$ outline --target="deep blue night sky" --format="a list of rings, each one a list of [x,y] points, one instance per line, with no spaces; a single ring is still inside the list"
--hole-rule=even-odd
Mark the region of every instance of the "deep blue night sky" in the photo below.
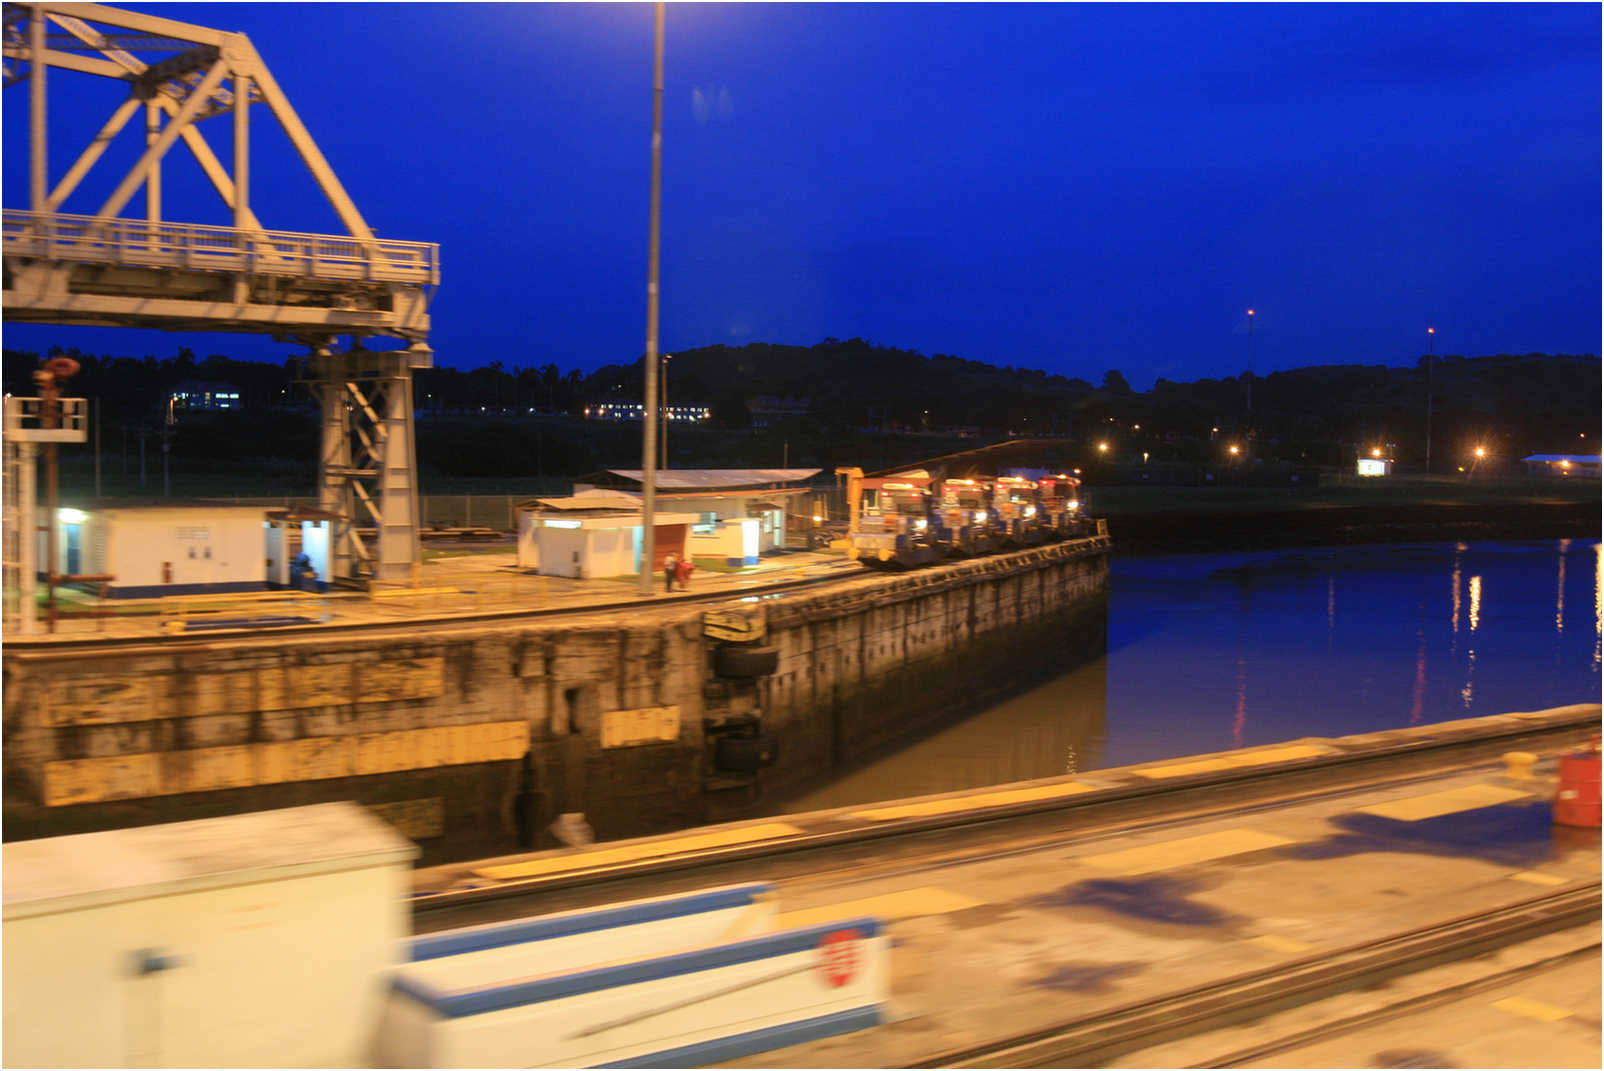
[[[1155,379],[1235,375],[1247,365],[1246,308],[1256,307],[1255,371],[1337,362],[1412,364],[1436,324],[1439,353],[1599,352],[1601,280],[1600,8],[1596,5],[727,5],[669,4],[666,55],[662,339],[665,350],[760,341],[810,345],[830,335],[1096,378],[1117,367],[1140,389]],[[643,349],[652,26],[650,5],[184,4],[131,7],[250,35],[365,216],[381,236],[441,242],[446,274],[432,312],[439,363],[591,367],[636,359]],[[253,121],[253,208],[269,229],[336,232],[334,218],[264,108]],[[297,349],[263,339],[7,325],[6,346],[78,345],[96,352],[169,355],[179,346],[275,361]],[[122,97],[113,82],[52,71],[53,180]],[[226,224],[228,214],[181,146],[168,157],[167,217]],[[26,88],[5,92],[5,206],[26,208]],[[128,131],[63,210],[92,213],[138,151]],[[229,159],[228,119],[204,127],[220,157]]]

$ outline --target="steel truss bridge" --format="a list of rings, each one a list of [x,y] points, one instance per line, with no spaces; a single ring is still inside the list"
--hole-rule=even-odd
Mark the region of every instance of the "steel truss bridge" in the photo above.
[[[306,382],[322,403],[319,505],[342,518],[331,551],[333,578],[353,583],[410,578],[420,557],[411,370],[431,366],[428,307],[440,277],[439,245],[376,238],[250,40],[238,34],[88,3],[4,3],[3,12],[4,87],[29,92],[29,208],[3,211],[4,319],[37,323],[263,333],[308,348]],[[328,235],[265,229],[250,207],[252,104],[278,123],[348,233]],[[58,70],[101,77],[116,91],[109,116],[63,172],[50,168],[51,135],[48,88]],[[163,219],[163,159],[181,140],[232,214],[233,226],[208,226]],[[98,208],[63,211],[111,142],[130,127],[143,138],[144,151]],[[232,161],[227,169],[207,141],[204,125],[230,116]],[[367,349],[364,339],[400,339],[405,348]],[[143,191],[144,219],[121,215]],[[373,527],[377,545],[367,546],[356,529]],[[8,572],[19,567],[8,551]]]

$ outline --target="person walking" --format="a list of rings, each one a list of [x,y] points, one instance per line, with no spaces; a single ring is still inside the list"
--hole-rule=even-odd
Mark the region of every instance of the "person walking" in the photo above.
[[[676,552],[669,551],[664,560],[665,590],[671,592],[674,588],[674,583],[677,576],[680,562]]]

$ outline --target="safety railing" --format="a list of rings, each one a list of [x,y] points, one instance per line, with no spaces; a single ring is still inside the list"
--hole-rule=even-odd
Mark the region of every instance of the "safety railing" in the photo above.
[[[274,231],[255,231],[204,225],[5,210],[0,235],[5,255],[32,259],[340,280],[432,285],[439,283],[439,244]]]

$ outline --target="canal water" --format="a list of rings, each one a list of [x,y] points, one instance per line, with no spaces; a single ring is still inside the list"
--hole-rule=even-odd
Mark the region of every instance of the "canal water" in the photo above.
[[[1107,657],[1051,680],[792,802],[787,810],[800,811],[949,791],[1318,736],[1355,734],[1600,700],[1600,640],[1604,625],[1604,576],[1597,539],[1384,545],[1118,558],[1111,565]]]

